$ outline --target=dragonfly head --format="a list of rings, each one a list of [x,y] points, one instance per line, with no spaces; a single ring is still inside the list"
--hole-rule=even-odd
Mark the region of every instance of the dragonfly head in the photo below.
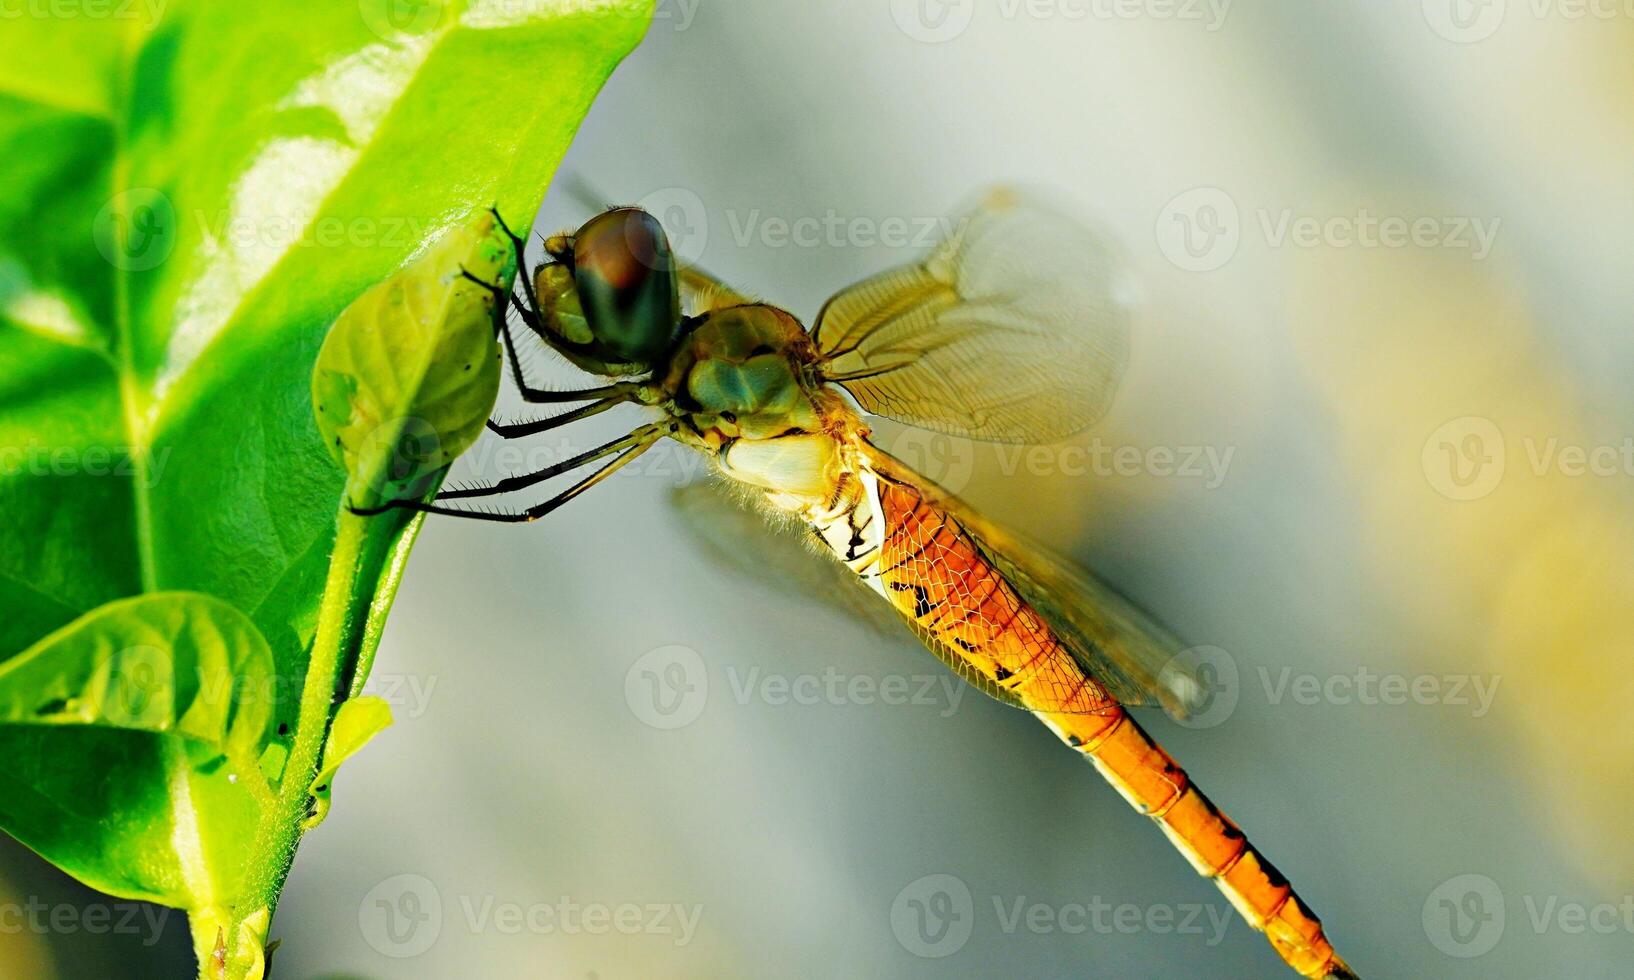
[[[612,376],[639,375],[653,370],[672,348],[682,322],[676,261],[663,228],[653,216],[637,207],[611,209],[589,220],[575,234],[554,236],[545,245],[553,260],[537,269],[535,282],[548,339],[578,365],[595,373]]]

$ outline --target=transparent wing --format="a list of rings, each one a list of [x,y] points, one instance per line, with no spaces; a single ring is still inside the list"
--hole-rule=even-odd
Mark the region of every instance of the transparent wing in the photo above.
[[[678,487],[670,497],[698,551],[719,565],[746,579],[785,594],[819,602],[840,613],[865,622],[883,636],[899,641],[912,638],[898,616],[853,573],[807,540],[809,532],[795,520],[775,520],[725,480],[711,480]]]
[[[1128,317],[1116,255],[1107,240],[1062,215],[1009,192],[997,192],[953,228],[952,234],[921,263],[898,268],[856,284],[828,300],[811,330],[825,379],[842,384],[867,411],[924,428],[989,441],[1039,444],[1062,439],[1092,424],[1109,406],[1128,358]]]
[[[711,310],[753,302],[748,297],[696,267],[681,265],[678,270],[683,311],[688,315],[696,315]]]
[[[1011,706],[1022,706],[1015,696],[969,668],[969,664],[922,636],[860,578],[826,551],[813,547],[799,522],[773,520],[723,482],[685,485],[673,492],[672,501],[702,552],[718,564],[745,579],[803,599],[814,600],[841,615],[865,623],[881,637],[892,642],[923,645],[968,682],[985,693]]]
[[[1028,606],[1040,615],[1078,663],[1125,705],[1160,705],[1175,717],[1186,718],[1206,704],[1207,685],[1193,669],[1174,658],[1185,649],[1181,641],[1138,606],[1084,568],[979,516],[966,504],[919,475],[884,451],[868,446],[869,463],[884,477],[910,486],[952,520]]]

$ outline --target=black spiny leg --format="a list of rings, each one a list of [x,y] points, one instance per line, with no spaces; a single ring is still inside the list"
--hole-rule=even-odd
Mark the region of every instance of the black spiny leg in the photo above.
[[[472,511],[414,500],[396,500],[371,508],[352,508],[353,513],[368,516],[396,508],[413,510],[417,512],[504,523],[521,523],[534,521],[543,517],[597,484],[623,466],[649,449],[657,439],[653,438],[636,444],[627,449],[610,462],[556,496],[519,512],[502,512]]]
[[[677,430],[674,422],[644,424],[627,435],[536,472],[506,478],[493,485],[456,489],[439,494],[437,500],[460,499],[501,494],[531,486],[611,455],[615,458],[557,495],[520,512],[471,511],[412,499],[392,500],[370,508],[349,507],[352,512],[366,517],[395,509],[506,523],[521,523],[539,519],[585,492],[648,450],[659,439]],[[508,308],[514,304],[524,322],[548,342],[532,281],[523,267],[525,242],[507,226],[495,207],[490,209],[498,224],[511,241],[527,303],[508,290],[485,281],[463,268],[460,275],[489,291],[496,299],[495,327],[510,360],[513,378],[522,397],[530,403],[561,403],[583,401],[590,403],[548,419],[508,423],[487,422],[488,427],[505,438],[515,438],[547,430],[598,414],[624,402],[636,400],[642,386],[632,382],[621,382],[575,391],[553,391],[529,386],[523,374],[508,320]]]
[[[524,375],[506,312],[513,305],[526,325],[542,338],[549,340],[544,329],[532,280],[525,267],[525,241],[511,230],[495,207],[489,209],[499,227],[511,242],[518,278],[522,279],[525,301],[516,296],[514,289],[509,291],[483,280],[462,268],[463,277],[487,289],[495,296],[500,314],[496,320],[496,328],[510,362],[513,381],[524,400],[536,404],[545,404],[596,400],[593,404],[551,418],[515,423],[497,423],[490,419],[486,426],[506,439],[534,434],[599,413],[633,398],[639,386],[627,383],[618,383],[595,388],[570,391],[557,391],[531,386]]]

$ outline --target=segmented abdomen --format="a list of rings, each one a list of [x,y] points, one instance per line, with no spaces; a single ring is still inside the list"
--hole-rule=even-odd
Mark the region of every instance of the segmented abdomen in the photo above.
[[[943,511],[910,486],[882,479],[878,489],[885,527],[875,574],[891,602],[929,642],[936,642],[970,667],[967,673],[1013,693],[1030,707],[1073,713],[1117,711],[1118,704],[1065,650],[1041,617],[986,558],[973,538]]]
[[[1287,964],[1306,977],[1355,977],[1327,940],[1320,923],[1271,864],[1191,782],[1188,776],[1061,644],[1047,624],[984,555],[976,539],[916,487],[880,475],[878,482],[878,560],[862,574],[877,576],[881,591],[930,644],[940,644],[946,660],[964,663],[969,679],[998,686],[1017,698],[1071,746],[1083,753],[1137,810],[1153,818],[1199,873],[1212,878],[1248,923],[1263,931]]]

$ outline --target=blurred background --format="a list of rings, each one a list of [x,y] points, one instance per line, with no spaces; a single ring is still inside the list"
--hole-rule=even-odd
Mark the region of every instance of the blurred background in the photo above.
[[[650,32],[592,109],[538,220],[541,232],[574,227],[602,203],[642,203],[663,217],[683,258],[808,320],[838,287],[921,254],[943,220],[995,182],[1036,188],[1116,239],[1139,287],[1132,363],[1112,413],[1073,444],[1027,453],[879,425],[882,442],[995,517],[1068,551],[1153,609],[1194,645],[1220,690],[1199,722],[1142,721],[1293,882],[1363,977],[1626,977],[1634,960],[1634,717],[1629,714],[1634,595],[1633,194],[1634,7],[1555,0],[1195,0],[866,0],[804,5],[660,0]],[[273,934],[297,938],[273,960],[283,977],[1137,977],[1285,975],[1270,949],[1162,837],[1034,720],[957,686],[924,650],[883,636],[772,566],[757,579],[717,564],[672,504],[673,488],[702,478],[700,460],[657,451],[548,521],[519,529],[432,518],[413,557],[370,686],[394,704],[397,724],[346,768],[329,821],[304,844]],[[190,975],[181,915],[128,933],[65,932],[0,921],[0,976]],[[484,440],[462,472],[483,477],[544,464],[620,430],[618,418],[510,447]],[[71,904],[95,899],[7,839],[0,847],[0,894]],[[535,375],[568,384],[572,375],[540,352]]]

